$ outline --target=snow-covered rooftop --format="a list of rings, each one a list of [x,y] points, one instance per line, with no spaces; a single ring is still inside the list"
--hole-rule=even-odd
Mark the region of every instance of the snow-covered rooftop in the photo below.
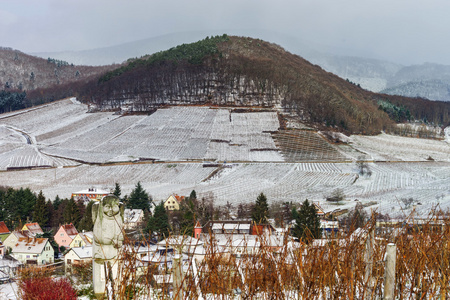
[[[19,238],[19,239],[12,249],[12,253],[21,253],[40,254],[44,249],[44,248],[48,241],[48,238]]]
[[[87,246],[83,247],[79,247],[71,248],[70,251],[72,251],[81,259],[92,258],[93,256],[93,247],[91,246]]]

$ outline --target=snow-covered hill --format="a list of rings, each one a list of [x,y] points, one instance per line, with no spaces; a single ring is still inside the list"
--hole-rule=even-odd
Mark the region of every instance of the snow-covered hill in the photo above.
[[[437,205],[444,209],[450,209],[450,128],[445,129],[447,141],[406,138],[384,134],[372,137],[366,136],[343,137],[348,143],[330,144],[314,131],[298,129],[279,130],[278,114],[269,111],[245,112],[224,108],[192,107],[187,106],[162,109],[151,115],[122,116],[111,113],[87,113],[87,107],[73,99],[60,101],[22,111],[0,115],[0,183],[14,187],[29,187],[35,191],[42,190],[47,197],[70,197],[71,192],[93,186],[106,189],[113,188],[116,182],[120,183],[124,194],[130,193],[138,180],[157,202],[174,193],[187,196],[194,188],[199,196],[214,199],[216,204],[253,202],[259,193],[264,192],[270,201],[301,201],[307,198],[320,203],[326,211],[355,207],[355,198],[368,205],[367,210],[374,209],[392,216],[407,214],[414,208],[423,215]],[[327,203],[324,198],[338,188],[343,189],[347,199],[339,205]],[[371,171],[371,176],[359,174],[358,159],[365,159]],[[413,198],[413,205],[405,208],[401,199]]]

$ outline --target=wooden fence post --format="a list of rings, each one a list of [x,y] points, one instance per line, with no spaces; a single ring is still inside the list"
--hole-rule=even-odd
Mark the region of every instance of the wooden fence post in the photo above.
[[[173,260],[172,269],[173,267],[173,290],[174,300],[182,300],[184,295],[183,294],[183,267],[182,256],[180,255],[174,255]]]
[[[365,292],[365,299],[367,300],[372,298],[373,282],[373,278],[372,274],[373,268],[373,258],[374,236],[374,230],[373,227],[370,231],[366,240],[365,247],[365,275],[364,279],[367,286],[367,288]]]
[[[384,300],[394,300],[395,281],[396,259],[396,245],[390,242],[387,246],[386,250],[385,263],[385,275],[384,296]]]

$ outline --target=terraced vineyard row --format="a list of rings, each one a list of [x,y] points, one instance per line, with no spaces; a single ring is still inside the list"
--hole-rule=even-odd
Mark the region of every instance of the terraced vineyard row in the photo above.
[[[281,150],[286,161],[291,162],[309,160],[316,161],[314,160],[325,161],[344,161],[346,158],[337,150],[316,133],[308,130],[282,130],[272,135],[276,142],[275,142]]]

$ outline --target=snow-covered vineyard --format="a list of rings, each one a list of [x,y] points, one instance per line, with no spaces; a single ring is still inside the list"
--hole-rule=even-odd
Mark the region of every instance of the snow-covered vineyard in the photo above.
[[[139,180],[155,200],[162,200],[172,193],[188,195],[193,188],[201,196],[214,198],[216,204],[253,202],[260,192],[264,192],[270,201],[301,201],[306,198],[320,202],[326,211],[354,206],[354,199],[371,204],[368,208],[377,209],[383,213],[396,214],[406,213],[414,207],[424,213],[437,204],[446,209],[450,203],[450,146],[448,141],[405,138],[383,134],[375,137],[351,136],[348,144],[335,145],[328,142],[316,131],[295,129],[281,130],[277,111],[245,112],[222,108],[194,107],[175,107],[160,109],[150,115],[123,116],[111,113],[86,113],[87,107],[73,99],[56,102],[26,111],[0,115],[0,171],[0,184],[16,187],[27,186],[36,191],[42,190],[47,197],[69,197],[72,192],[89,187],[112,188],[116,182],[120,183],[124,193],[129,193]],[[337,188],[342,189],[348,200],[342,205],[331,205],[324,200]],[[369,177],[359,175],[356,160],[362,157],[366,160],[373,174]],[[405,208],[402,202],[403,198],[414,198],[413,204]],[[21,170],[28,167],[34,170]]]

